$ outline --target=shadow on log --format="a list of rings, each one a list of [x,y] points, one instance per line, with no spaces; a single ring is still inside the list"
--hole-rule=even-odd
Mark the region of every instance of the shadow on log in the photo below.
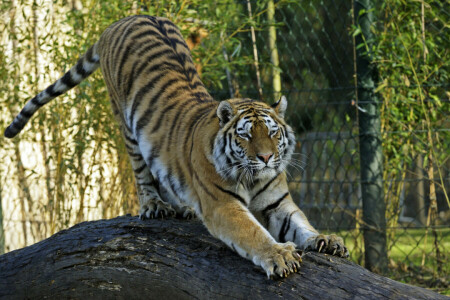
[[[81,223],[69,229],[64,230],[41,242],[0,256],[0,298],[13,299],[71,298],[78,299],[197,299],[243,298],[248,299],[368,299],[449,299],[428,290],[403,284],[375,274],[347,260],[316,253],[304,254],[301,271],[286,278],[277,280],[269,280],[261,269],[249,261],[240,257],[210,235],[199,221],[187,221],[174,219],[142,221],[136,217],[124,216],[113,219]]]

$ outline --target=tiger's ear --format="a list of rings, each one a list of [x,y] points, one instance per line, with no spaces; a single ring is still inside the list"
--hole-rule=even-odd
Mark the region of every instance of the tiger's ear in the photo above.
[[[284,118],[285,112],[287,108],[287,100],[285,96],[283,95],[278,101],[271,105],[272,109],[273,107],[276,113],[277,113],[279,117]]]
[[[216,112],[220,122],[220,127],[223,127],[234,115],[235,114],[234,109],[231,103],[227,101],[221,101],[217,109],[217,112]]]

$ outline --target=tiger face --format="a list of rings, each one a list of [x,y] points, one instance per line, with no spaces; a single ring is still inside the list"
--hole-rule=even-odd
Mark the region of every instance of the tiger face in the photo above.
[[[220,129],[215,139],[213,153],[216,171],[225,179],[230,179],[245,183],[250,183],[254,181],[273,177],[284,170],[289,163],[295,144],[295,137],[292,130],[284,121],[284,115],[287,105],[287,101],[284,96],[272,106],[248,99],[234,99],[220,102],[217,112],[220,124]]]

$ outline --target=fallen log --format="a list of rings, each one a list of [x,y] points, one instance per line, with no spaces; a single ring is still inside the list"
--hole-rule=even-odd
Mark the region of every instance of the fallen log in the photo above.
[[[0,256],[0,298],[11,299],[73,298],[78,299],[218,299],[224,298],[251,299],[378,299],[449,299],[426,289],[400,283],[370,272],[348,260],[317,253],[305,253],[300,272],[278,280],[268,280],[262,269],[231,251],[222,243],[211,236],[200,222],[172,219],[142,220],[128,215],[108,220],[84,222],[62,231],[39,243]]]

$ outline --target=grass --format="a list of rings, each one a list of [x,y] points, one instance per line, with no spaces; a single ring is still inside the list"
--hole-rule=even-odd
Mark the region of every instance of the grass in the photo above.
[[[388,231],[388,247],[389,271],[385,275],[395,280],[406,283],[428,288],[445,295],[450,295],[449,277],[450,273],[450,265],[447,261],[450,255],[450,228],[436,228],[436,238],[431,230],[428,231],[422,228],[416,229],[395,228]],[[356,230],[350,230],[348,231],[340,231],[336,233],[343,237],[346,244],[350,252],[350,259],[360,265],[364,265],[364,248],[363,235],[362,231]]]

